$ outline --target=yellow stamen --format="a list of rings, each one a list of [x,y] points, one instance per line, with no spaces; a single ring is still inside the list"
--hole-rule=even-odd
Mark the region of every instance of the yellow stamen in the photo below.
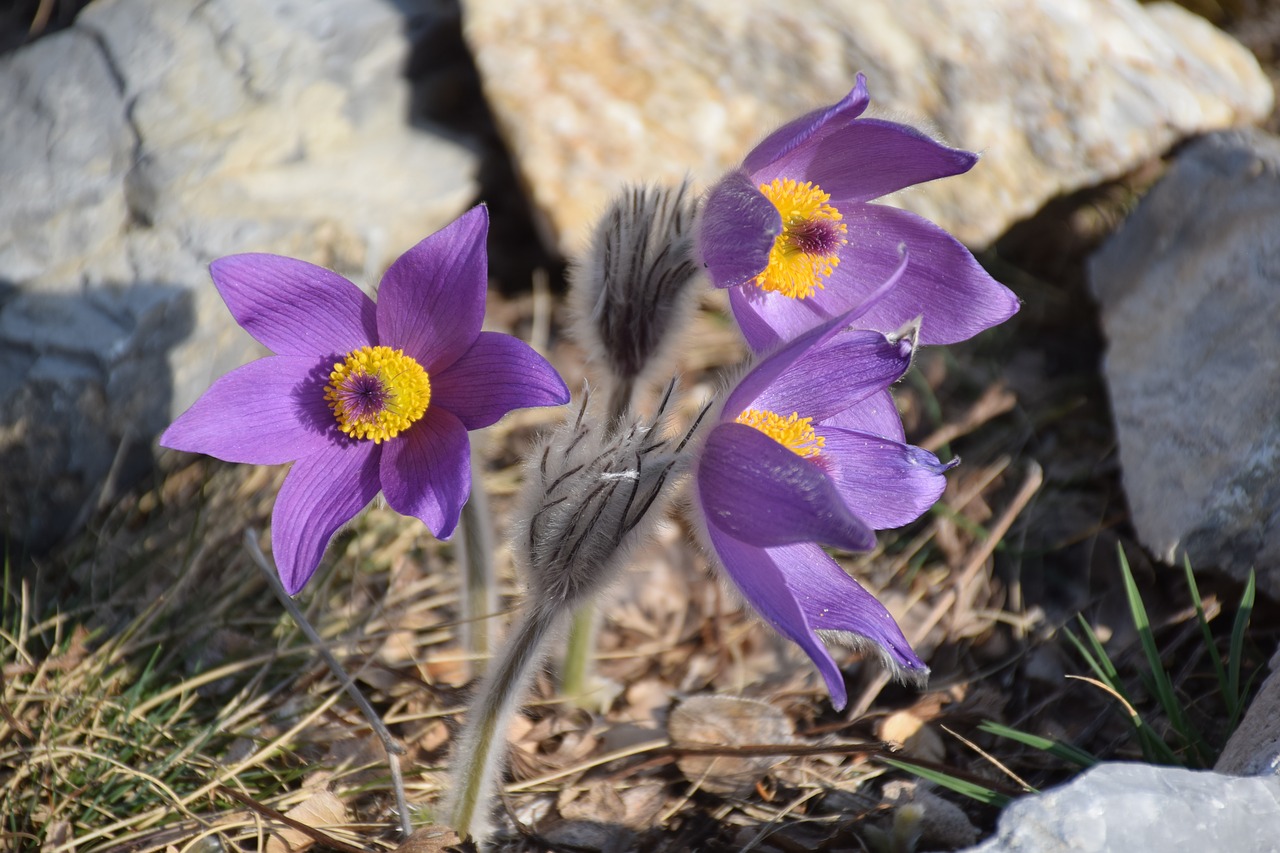
[[[325,390],[325,397],[342,431],[355,439],[371,439],[377,444],[396,436],[423,416],[430,402],[431,390],[428,374],[420,364],[401,350],[383,346],[366,346],[349,352],[343,361],[335,363]]]
[[[736,418],[736,422],[755,428],[765,434],[796,454],[806,458],[817,457],[825,443],[825,438],[817,435],[811,425],[813,418],[802,418],[795,412],[786,418],[771,411],[765,410],[747,409]]]
[[[807,298],[824,287],[823,279],[829,277],[839,262],[838,250],[847,243],[847,228],[839,211],[828,203],[830,196],[810,182],[799,183],[793,179],[775,179],[769,184],[760,186],[760,190],[777,208],[782,219],[783,231],[775,240],[766,269],[757,276],[753,283],[761,289],[797,299]]]

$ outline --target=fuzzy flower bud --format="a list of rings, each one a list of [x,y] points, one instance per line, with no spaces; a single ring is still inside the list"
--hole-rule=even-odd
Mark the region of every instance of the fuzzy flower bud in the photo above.
[[[625,558],[631,546],[643,536],[646,521],[658,517],[655,507],[670,489],[665,488],[686,468],[681,452],[689,438],[662,438],[660,424],[674,388],[669,385],[659,411],[652,422],[633,418],[607,431],[587,418],[585,397],[576,419],[553,433],[532,460],[526,480],[524,524],[518,527],[518,549],[523,555],[532,600],[552,606],[571,608],[600,589]]]
[[[677,186],[660,187],[634,186],[623,191],[600,219],[588,250],[570,270],[571,301],[576,319],[574,332],[593,360],[603,364],[608,374],[610,415],[616,420],[626,411],[638,381],[659,371],[670,342],[677,338],[690,312],[694,289],[689,287],[698,269],[692,254],[692,229],[695,205],[687,181]]]

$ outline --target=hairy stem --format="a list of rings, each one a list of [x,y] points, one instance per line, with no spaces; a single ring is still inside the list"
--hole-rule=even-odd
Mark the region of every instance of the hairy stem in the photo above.
[[[505,755],[506,732],[531,674],[544,658],[547,641],[562,621],[567,611],[562,607],[536,601],[530,603],[518,624],[514,628],[500,657],[485,677],[475,701],[471,704],[454,759],[453,777],[455,794],[449,810],[451,827],[462,836],[482,838],[487,835],[487,815],[480,812],[488,806],[491,790],[502,766]]]
[[[493,645],[493,615],[497,608],[497,588],[493,560],[493,534],[486,495],[481,474],[483,459],[476,447],[478,441],[473,436],[471,461],[472,485],[469,500],[463,505],[460,520],[460,546],[458,556],[462,571],[462,646],[473,662],[474,673],[483,674]]]
[[[278,573],[260,550],[255,531],[245,530],[245,542],[251,557],[265,576],[274,593],[317,650],[326,664],[359,708],[372,729],[381,741],[387,755],[401,832],[406,839],[412,832],[412,828],[398,756],[404,754],[404,748],[397,744],[374,709],[349,676],[294,600],[287,594],[279,579]]]

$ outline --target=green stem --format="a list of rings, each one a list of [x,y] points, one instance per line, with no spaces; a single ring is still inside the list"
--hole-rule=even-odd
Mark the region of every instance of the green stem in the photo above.
[[[470,498],[463,506],[459,524],[459,537],[461,546],[458,550],[458,558],[462,572],[462,645],[472,661],[474,672],[482,674],[493,646],[493,616],[497,609],[497,589],[493,558],[493,535],[486,494],[481,473],[483,466],[482,456],[476,448],[479,436],[473,436],[471,461],[472,483]]]
[[[546,641],[562,620],[563,608],[532,601],[512,634],[502,655],[483,681],[477,699],[471,705],[454,759],[453,777],[457,794],[449,809],[451,827],[462,836],[483,840],[487,834],[487,816],[479,813],[489,803],[489,796],[505,755],[506,733],[530,674],[545,655]]]
[[[593,656],[595,648],[597,609],[593,600],[587,600],[575,610],[570,626],[561,671],[561,693],[568,700],[576,704],[590,691],[593,672]]]

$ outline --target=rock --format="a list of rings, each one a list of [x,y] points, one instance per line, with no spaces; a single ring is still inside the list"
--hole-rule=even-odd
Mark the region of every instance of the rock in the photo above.
[[[965,853],[1041,853],[1066,849],[1078,853],[1163,853],[1174,850],[1203,850],[1257,853],[1275,850],[1275,828],[1280,825],[1280,780],[1273,778],[1239,778],[1210,772],[1132,763],[1112,763],[1095,766],[1067,784],[1014,802],[1001,814],[996,835]]]
[[[972,246],[984,246],[1053,197],[1124,174],[1188,134],[1257,121],[1272,110],[1274,92],[1250,52],[1206,22],[1172,3],[1140,5],[1132,0],[965,0],[920,0],[904,15],[895,0],[821,0],[797,5],[756,0],[700,0],[660,9],[639,0],[599,4],[583,0],[464,0],[464,31],[479,67],[488,100],[522,174],[550,245],[571,256],[582,245],[593,220],[624,181],[679,181],[688,171],[704,183],[738,162],[763,135],[788,119],[845,95],[860,70],[868,74],[874,112],[936,129],[945,140],[985,155],[971,173],[902,194],[892,202],[928,216]]]
[[[1103,367],[1115,418],[1124,486],[1138,539],[1159,558],[1172,564],[1187,555],[1195,569],[1221,567],[1241,579],[1256,566],[1260,590],[1280,596],[1280,428],[1275,401],[1280,400],[1280,201],[1280,140],[1260,131],[1213,134],[1188,146],[1120,228],[1090,262],[1091,285],[1099,303],[1108,348]]]
[[[469,149],[410,126],[407,17],[421,23],[436,6],[429,0],[389,3],[343,0],[320,4],[272,0],[96,0],[69,28],[0,58],[0,320],[0,534],[38,550],[59,538],[120,483],[138,475],[150,462],[155,435],[224,372],[261,352],[235,324],[209,280],[207,262],[230,252],[267,251],[303,258],[371,282],[398,254],[460,213],[476,196],[477,157]]]
[[[1213,769],[1220,773],[1244,776],[1261,775],[1280,776],[1280,650],[1270,660],[1270,675],[1266,678],[1237,728],[1228,740]]]

